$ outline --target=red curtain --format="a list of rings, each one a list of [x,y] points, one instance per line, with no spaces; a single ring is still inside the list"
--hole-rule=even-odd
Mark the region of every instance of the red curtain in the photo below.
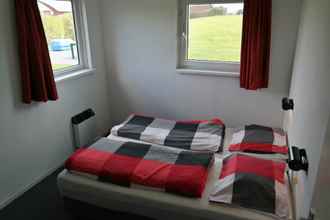
[[[58,98],[57,91],[50,59],[46,37],[44,31],[40,14],[38,7],[37,0],[15,0],[18,37],[20,54],[20,64],[22,84],[22,88],[23,102],[28,104],[33,101],[40,102],[46,102],[50,100],[57,100]]]
[[[241,62],[240,85],[241,87],[249,90],[255,90],[268,87],[269,73],[271,38],[271,28],[272,6],[272,0],[244,0],[244,7],[243,30],[242,43]]]

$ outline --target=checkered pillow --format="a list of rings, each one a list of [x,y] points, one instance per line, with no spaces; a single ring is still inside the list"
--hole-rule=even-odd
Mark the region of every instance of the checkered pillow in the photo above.
[[[233,154],[223,160],[223,167],[218,181],[217,181],[209,198],[213,202],[226,203],[271,214],[283,218],[289,218],[289,202],[287,180],[285,175],[286,167],[286,163],[277,161],[262,159],[246,155],[238,154]]]
[[[178,121],[161,119],[147,116],[135,115],[131,115],[126,121],[112,129],[111,134],[117,136],[143,141],[149,143],[173,147],[187,150],[200,151],[209,151],[213,152],[222,151],[223,139],[225,127],[221,120],[217,119],[201,121]]]
[[[272,154],[276,153],[281,154],[288,154],[288,149],[287,136],[285,132],[281,129],[272,128],[258,125],[247,125],[247,126],[237,129],[233,135],[231,143],[229,147],[229,151],[234,152],[240,151],[241,152]]]

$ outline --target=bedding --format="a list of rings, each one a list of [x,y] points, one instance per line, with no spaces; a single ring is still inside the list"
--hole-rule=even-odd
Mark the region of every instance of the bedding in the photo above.
[[[238,153],[235,153],[226,157],[223,162],[223,165],[219,179],[216,183],[211,193],[209,198],[211,202],[216,202],[229,204],[255,210],[273,215],[286,220],[289,216],[289,193],[287,183],[287,179],[285,174],[286,170],[286,163],[282,161],[267,160]]]
[[[191,197],[201,197],[204,190],[209,168],[212,164],[214,160],[214,154],[207,152],[195,152],[175,148],[156,146],[157,145],[112,140],[107,138],[103,138],[88,148],[77,150],[67,161],[65,166],[69,171],[86,173],[97,176],[97,181],[106,182],[129,187],[133,184],[137,184],[149,187],[164,189],[164,191]]]
[[[249,125],[236,129],[232,136],[232,140],[228,150],[231,152],[244,152],[260,154],[277,154],[288,155],[288,147],[287,136],[285,132],[281,129],[277,128],[273,128],[257,125]]]
[[[168,120],[133,114],[126,121],[119,125],[114,127],[111,131],[112,135],[141,141],[150,143],[178,148],[187,150],[200,151],[206,151],[215,152],[222,151],[225,130],[225,126],[220,119],[216,119],[200,121],[180,121]]]
[[[61,196],[84,202],[108,209],[123,212],[128,212],[160,220],[170,219],[191,220],[209,219],[210,220],[226,219],[235,220],[239,219],[252,220],[274,220],[273,215],[268,215],[263,212],[259,212],[252,209],[247,209],[221,203],[209,202],[209,197],[213,189],[216,182],[219,181],[219,175],[222,168],[222,154],[216,153],[214,163],[209,170],[205,188],[201,198],[192,198],[169,193],[164,193],[164,189],[143,186],[132,183],[130,187],[123,187],[119,185],[106,182],[99,181],[98,176],[89,174],[85,172],[69,170],[66,169],[58,175],[58,185]],[[227,128],[224,143],[224,149],[227,153],[234,129],[233,128]],[[111,135],[106,138],[108,138],[114,141],[144,143],[144,142]],[[289,184],[286,184],[288,192],[290,192],[288,196],[290,201],[289,205],[290,215],[288,219],[293,220],[292,204],[291,199],[291,192],[289,188]],[[258,158],[266,154],[257,154]]]

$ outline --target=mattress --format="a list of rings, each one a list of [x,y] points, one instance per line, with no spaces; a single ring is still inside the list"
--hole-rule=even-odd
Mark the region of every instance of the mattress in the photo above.
[[[198,199],[185,197],[167,193],[161,192],[152,188],[136,185],[132,188],[123,187],[107,183],[103,183],[96,180],[94,176],[81,173],[75,173],[65,170],[58,175],[58,184],[61,195],[72,199],[81,201],[101,207],[117,211],[129,212],[157,219],[216,219],[246,219],[257,220],[274,219],[274,217],[266,214],[242,208],[229,206],[224,204],[210,203],[208,198],[213,187],[219,176],[222,164],[222,154],[216,154],[214,164],[210,169],[208,179],[202,198]],[[232,129],[226,129],[226,133],[224,154],[228,153],[227,149],[231,139]],[[110,135],[108,138],[125,141],[132,140]],[[292,212],[290,219],[293,219],[294,214]],[[140,140],[135,142],[143,143]],[[261,155],[264,157],[268,155]]]

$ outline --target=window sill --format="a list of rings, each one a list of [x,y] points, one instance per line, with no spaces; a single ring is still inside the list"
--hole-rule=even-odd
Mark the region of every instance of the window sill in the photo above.
[[[227,72],[221,71],[203,70],[187,69],[183,69],[179,68],[180,69],[176,69],[177,73],[184,75],[190,75],[207,76],[222,77],[239,78],[240,76],[241,75],[237,72]]]
[[[87,68],[89,69],[84,69],[75,71],[68,73],[57,76],[55,76],[55,82],[58,83],[66,80],[73,79],[77,79],[82,77],[85,76],[92,74],[96,71],[95,70],[94,68]]]

